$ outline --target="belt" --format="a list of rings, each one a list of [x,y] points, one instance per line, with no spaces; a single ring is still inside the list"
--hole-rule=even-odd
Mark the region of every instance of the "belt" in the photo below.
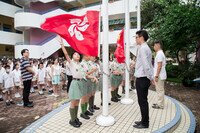
[[[81,81],[83,79],[73,78],[73,80]]]
[[[113,75],[118,76],[123,76],[119,74],[120,75],[113,74]]]
[[[136,79],[144,79],[148,77],[146,77],[136,77]]]

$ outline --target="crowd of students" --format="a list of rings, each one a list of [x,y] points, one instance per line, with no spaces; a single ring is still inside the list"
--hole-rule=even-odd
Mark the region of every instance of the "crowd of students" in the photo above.
[[[32,67],[35,74],[32,79],[31,88],[30,93],[35,93],[36,88],[39,95],[44,95],[44,91],[48,91],[48,94],[55,97],[58,97],[58,91],[60,88],[66,90],[68,94],[69,92],[69,88],[71,83],[73,79],[73,75],[72,75],[70,63],[66,60],[62,58],[57,58],[53,60],[51,59],[31,59],[29,60],[30,64]],[[22,84],[20,65],[20,59],[13,59],[5,58],[0,60],[0,101],[5,101],[6,105],[6,106],[10,106],[10,104],[15,104],[14,99],[17,98],[22,98],[23,82]],[[111,76],[110,77],[112,85],[112,91],[116,90],[116,88],[118,92],[118,88],[119,84],[121,84],[123,88],[123,94],[124,92],[124,64],[118,64],[115,58],[113,62],[112,60],[110,63]],[[95,73],[91,73],[96,77],[95,82],[97,83],[98,81],[98,84],[94,84],[95,87],[99,89],[96,90],[101,90],[102,86],[102,82],[101,63],[97,58],[93,57],[87,57],[83,56],[82,63],[83,65],[85,61],[85,58],[88,58],[86,62],[93,62],[93,64],[95,68]],[[113,92],[111,92],[112,96],[112,101],[117,101],[115,100],[121,96],[118,95],[117,97],[113,95]],[[88,69],[90,68],[90,64],[89,66],[84,66]],[[122,73],[120,73],[116,71],[120,71]]]

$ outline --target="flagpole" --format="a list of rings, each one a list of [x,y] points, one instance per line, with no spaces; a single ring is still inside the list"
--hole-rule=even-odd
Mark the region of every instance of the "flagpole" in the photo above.
[[[125,96],[122,100],[121,98],[121,103],[124,104],[133,104],[133,100],[129,98],[129,87],[130,89],[129,85],[130,81],[129,79],[130,79],[129,73],[130,69],[130,20],[129,5],[129,0],[124,0],[125,10],[125,30],[124,35],[125,41],[124,41],[126,45],[125,46],[125,52],[126,50],[125,55],[126,59],[125,60],[125,69],[126,67],[125,72]]]
[[[108,109],[108,80],[109,68],[108,66],[109,60],[108,61],[109,57],[108,51],[109,47],[108,40],[108,0],[102,0],[102,11],[103,11],[102,15],[103,25],[103,43],[102,47],[103,51],[102,55],[103,63],[103,105],[102,114],[97,117],[96,119],[96,123],[101,126],[110,126],[114,124],[115,123],[115,119],[110,114],[109,116]]]
[[[101,43],[101,8],[100,6],[99,17],[99,30],[98,34],[99,32],[98,36],[99,34],[98,39],[98,57],[100,58],[101,53],[100,55]]]
[[[141,30],[141,13],[140,4],[141,4],[140,0],[137,0],[137,30]]]

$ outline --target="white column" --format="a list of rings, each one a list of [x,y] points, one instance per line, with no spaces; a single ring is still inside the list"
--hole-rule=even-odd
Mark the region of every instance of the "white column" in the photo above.
[[[137,30],[141,30],[141,15],[140,2],[141,4],[140,0],[137,0]]]
[[[130,20],[129,5],[129,0],[124,0],[125,4],[124,3],[125,9],[125,30],[124,34],[125,42],[126,46],[125,44],[125,58],[126,56],[125,63],[126,63],[125,66],[125,98],[121,99],[121,103],[124,104],[132,104],[133,102],[133,100],[129,98],[130,78],[129,74],[130,66]]]
[[[108,40],[108,0],[102,0],[102,4],[103,18],[103,43],[102,47],[103,53],[102,52],[103,66],[103,110],[101,115],[96,118],[96,123],[101,126],[110,126],[114,124],[115,122],[115,121],[114,117],[110,116],[108,112],[108,92],[109,94],[108,85],[108,75],[107,75],[109,72],[109,55],[108,51],[109,47]]]

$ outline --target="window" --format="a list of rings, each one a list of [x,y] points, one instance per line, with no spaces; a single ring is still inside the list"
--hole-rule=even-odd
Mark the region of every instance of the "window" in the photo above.
[[[7,24],[3,24],[3,31],[12,32],[12,26]]]
[[[13,0],[0,0],[1,1],[2,1],[9,4],[13,4]]]

